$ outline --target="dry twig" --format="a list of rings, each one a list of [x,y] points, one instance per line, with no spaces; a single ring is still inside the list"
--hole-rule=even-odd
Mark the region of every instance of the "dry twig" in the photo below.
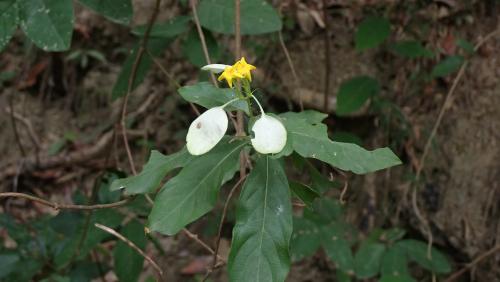
[[[211,64],[211,60],[209,54],[205,38],[198,16],[197,9],[196,10],[197,3],[196,5],[196,0],[190,0],[190,5],[194,20],[197,30],[201,43],[204,56],[207,63],[207,64]],[[210,74],[211,79],[214,85],[214,86],[218,87],[217,80],[216,82],[215,75],[211,72],[209,72]]]
[[[496,245],[496,246],[484,253],[479,256],[470,263],[465,266],[465,267],[454,273],[449,277],[444,281],[446,282],[451,282],[455,280],[463,274],[475,266],[483,260],[499,251],[500,251],[500,245]]]
[[[22,198],[39,203],[43,205],[48,206],[56,210],[68,209],[69,210],[91,210],[112,208],[122,206],[130,202],[134,197],[127,198],[123,200],[117,202],[105,204],[86,205],[82,205],[64,204],[52,202],[38,197],[23,193],[11,192],[5,192],[0,194],[0,198],[8,198],[13,197]]]
[[[133,173],[136,174],[136,171],[134,162],[128,141],[127,135],[126,122],[127,108],[128,100],[133,88],[133,85],[137,75],[138,68],[144,53],[147,48],[148,39],[153,25],[156,20],[159,11],[161,0],[156,0],[155,7],[147,26],[146,30],[142,39],[139,47],[133,64],[131,69],[131,73],[128,82],[127,91],[123,100],[120,122],[122,136],[130,166]]]
[[[239,179],[236,184],[232,187],[224,205],[223,211],[219,225],[216,239],[216,243],[213,255],[213,259],[212,268],[213,269],[216,267],[218,254],[221,238],[222,229],[226,216],[229,203],[234,193],[244,180],[247,176],[244,177]]]
[[[100,229],[116,237],[126,243],[126,244],[137,252],[149,262],[157,272],[160,277],[163,277],[163,272],[156,262],[150,257],[146,254],[138,247],[132,242],[128,239],[119,233],[112,229],[108,227],[98,223],[95,223],[95,226]]]
[[[322,0],[323,8],[323,14],[325,26],[325,32],[324,36],[325,50],[324,48],[325,56],[325,71],[324,94],[324,107],[323,112],[328,113],[329,96],[330,88],[330,80],[329,80],[331,69],[330,43],[329,28],[329,24],[327,8],[327,0]]]
[[[294,81],[295,93],[298,93],[299,102],[300,110],[303,111],[304,107],[301,92],[299,89],[300,85],[299,79],[294,65],[290,55],[287,47],[284,41],[283,36],[281,30],[278,33],[278,37],[279,41],[284,53],[287,60],[287,62],[291,70]]]

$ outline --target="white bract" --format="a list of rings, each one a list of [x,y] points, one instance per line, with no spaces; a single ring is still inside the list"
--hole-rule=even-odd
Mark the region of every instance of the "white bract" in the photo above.
[[[231,67],[229,65],[221,64],[208,64],[210,65],[206,65],[201,68],[203,70],[212,72],[217,74],[223,72],[227,67]]]
[[[206,111],[193,121],[190,126],[186,138],[188,152],[193,155],[201,155],[209,151],[223,138],[228,126],[228,118],[223,106],[212,108]]]
[[[253,124],[252,131],[254,132],[255,138],[251,139],[251,142],[256,151],[263,154],[277,153],[281,152],[286,144],[287,137],[287,133],[285,128],[283,124],[276,118],[267,115],[262,113],[261,117]]]

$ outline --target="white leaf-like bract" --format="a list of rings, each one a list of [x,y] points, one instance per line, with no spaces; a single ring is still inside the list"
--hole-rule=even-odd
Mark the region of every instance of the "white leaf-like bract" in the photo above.
[[[206,111],[193,121],[190,126],[186,137],[187,145],[187,149],[191,155],[201,155],[209,151],[223,138],[228,126],[228,118],[226,113],[222,107],[215,107]]]
[[[285,127],[277,118],[263,114],[253,125],[252,130],[255,136],[251,141],[252,144],[256,151],[263,154],[278,153],[283,149],[286,144],[287,137],[287,133]]]
[[[209,71],[217,74],[223,72],[227,67],[231,67],[229,65],[221,64],[210,64],[202,67],[201,69],[205,71]]]

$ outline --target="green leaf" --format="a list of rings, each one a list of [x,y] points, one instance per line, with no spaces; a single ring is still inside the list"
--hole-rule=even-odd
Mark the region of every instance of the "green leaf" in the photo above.
[[[131,21],[133,13],[133,9],[132,5],[131,0],[78,0],[83,4],[93,10],[104,16],[114,22],[121,24],[128,25]]]
[[[11,253],[13,254],[0,254],[0,279],[5,277],[11,273],[14,269],[14,267],[19,260],[19,256],[16,254]]]
[[[464,61],[464,58],[461,56],[449,56],[440,62],[436,65],[434,67],[431,73],[432,78],[433,77],[443,77],[455,72],[459,69]]]
[[[355,256],[355,272],[357,277],[361,279],[369,278],[375,276],[379,271],[382,257],[385,251],[385,246],[382,244],[369,241],[365,241],[357,252]]]
[[[115,180],[110,187],[111,191],[125,188],[126,192],[130,194],[140,194],[149,193],[155,190],[166,175],[169,172],[176,168],[182,167],[191,161],[194,157],[188,153],[184,147],[182,150],[176,153],[166,156],[155,150],[151,151],[150,158],[138,175]]]
[[[405,249],[409,258],[417,263],[424,268],[428,270],[432,271],[436,273],[448,273],[451,271],[451,267],[447,258],[443,254],[433,247],[431,250],[431,255],[432,259],[427,258],[427,244],[416,240],[404,240],[397,243],[401,248]]]
[[[19,12],[18,5],[16,0],[9,0],[0,2],[0,51],[2,51],[4,47],[8,44],[16,29],[19,22]]]
[[[380,92],[380,87],[379,83],[376,79],[366,76],[359,76],[351,79],[341,84],[339,91],[337,95],[337,106],[336,113],[339,115],[343,115],[351,113],[356,111],[360,109],[366,102],[370,98]]]
[[[411,59],[423,57],[429,58],[433,56],[433,52],[432,52],[428,50],[418,41],[401,41],[396,43],[392,46],[392,50],[398,55],[403,56],[401,57],[411,58]]]
[[[471,54],[475,53],[475,49],[473,44],[470,42],[466,40],[462,39],[458,39],[456,42],[456,45],[460,47],[466,51],[467,53]]]
[[[268,156],[261,156],[248,177],[242,190],[236,212],[236,224],[233,230],[233,236],[231,249],[228,261],[228,268],[230,281],[247,282],[277,282],[284,281],[290,268],[289,244],[292,233],[292,211],[287,177],[279,160],[272,159]]]
[[[199,83],[192,85],[181,87],[178,91],[179,93],[186,101],[197,104],[204,107],[208,109],[217,106],[221,106],[231,100],[236,98],[236,94],[232,89],[228,88],[217,88],[211,84],[207,82],[199,82]],[[241,110],[248,114],[249,112],[248,104],[243,100],[239,100],[228,105],[225,109],[229,111]]]
[[[73,4],[72,0],[31,0],[29,1],[19,1],[21,13],[21,27],[25,33],[37,46],[46,51],[63,51],[69,49],[71,42],[73,30],[74,17],[73,12]]]
[[[330,224],[322,228],[322,234],[323,236],[322,243],[327,255],[337,266],[341,270],[347,273],[354,273],[355,264],[354,263],[354,259],[350,245],[348,241],[344,237],[345,230],[338,224]]]
[[[33,258],[25,258],[20,260],[15,264],[7,267],[12,267],[12,270],[5,280],[1,281],[34,281],[33,277],[42,270],[43,265],[42,262]],[[0,278],[2,276],[0,273]]]
[[[336,271],[336,277],[338,282],[350,282],[352,281],[351,276],[347,273],[343,271],[339,270],[340,271]]]
[[[360,23],[356,32],[355,37],[355,45],[357,50],[363,50],[376,47],[384,41],[390,34],[390,22],[386,18],[378,17],[368,17]]]
[[[119,240],[114,249],[113,255],[114,259],[114,269],[119,281],[130,282],[138,281],[139,276],[142,271],[144,258],[123,241]],[[147,240],[144,231],[144,227],[137,220],[131,220],[121,231],[123,236],[128,239],[141,249],[144,250]]]
[[[126,60],[115,84],[112,91],[112,98],[116,99],[123,96],[127,93],[128,84],[130,77],[133,65],[136,59],[136,55],[139,48],[137,43],[133,50],[128,56]],[[135,79],[132,85],[132,90],[136,88],[143,81],[153,62],[151,57],[146,53],[145,53],[137,66],[137,70]],[[157,38],[151,38],[148,42],[148,49],[152,55],[157,56],[161,54],[171,42],[171,39]]]
[[[182,45],[182,53],[194,66],[201,67],[207,64],[202,45],[201,41],[198,34],[194,29],[188,35]],[[216,40],[210,32],[204,32],[206,45],[208,50],[209,56],[213,61],[218,61],[220,55],[220,51]]]
[[[384,254],[382,258],[381,269],[381,274],[384,276],[392,276],[409,275],[408,265],[408,260],[406,250],[399,245],[395,244],[395,245],[390,246]]]
[[[90,261],[77,261],[71,270],[69,274],[71,278],[71,282],[88,282],[100,277],[100,273],[99,269],[103,266],[97,264]]]
[[[175,234],[185,226],[211,210],[215,204],[217,200],[219,189],[224,182],[228,180],[227,171],[234,172],[235,168],[239,166],[239,153],[247,142],[231,140],[227,137],[222,139],[216,147],[209,152],[201,156],[195,158],[181,170],[179,174],[167,182],[157,196],[149,218],[149,226],[152,231],[157,231],[164,234],[171,235]]]
[[[154,24],[152,28],[150,33],[150,37],[154,37],[173,38],[182,34],[186,33],[189,28],[189,24],[191,21],[191,17],[187,16],[178,16],[168,21],[163,23]],[[133,29],[132,32],[134,35],[143,36],[147,28],[147,25],[142,25]]]
[[[253,35],[274,32],[281,30],[282,26],[281,20],[275,9],[264,0],[254,1],[256,0],[246,0],[241,2],[240,10],[241,12],[240,26],[242,35]],[[234,34],[235,20],[235,5],[233,0],[203,0],[198,7],[198,12],[201,25],[206,28],[215,32],[230,34]]]
[[[388,148],[382,148],[371,151],[368,151],[355,144],[338,142],[332,141],[328,138],[326,125],[319,123],[314,125],[306,122],[301,115],[301,113],[295,113],[290,112],[280,115],[288,132],[287,144],[289,142],[295,151],[302,156],[318,159],[335,167],[348,171],[352,171],[357,174],[362,174],[371,172],[397,165],[402,163],[398,157]]]
[[[290,184],[290,188],[292,191],[293,195],[294,195],[302,201],[306,206],[311,207],[312,207],[313,203],[315,199],[321,196],[319,193],[310,187],[301,183],[297,182],[291,182]]]
[[[408,275],[383,275],[379,281],[380,282],[416,282],[416,280],[410,276]]]
[[[290,250],[292,261],[298,261],[306,257],[311,256],[317,251],[321,244],[319,229],[317,225],[313,222],[305,218],[293,217],[293,233],[292,238],[290,244]]]
[[[341,205],[337,200],[331,199],[327,197],[323,197],[314,202],[314,210],[319,217],[320,221],[326,224],[331,224],[329,223],[335,222],[339,220],[343,214],[343,209]],[[333,229],[338,230],[339,226],[337,226]]]

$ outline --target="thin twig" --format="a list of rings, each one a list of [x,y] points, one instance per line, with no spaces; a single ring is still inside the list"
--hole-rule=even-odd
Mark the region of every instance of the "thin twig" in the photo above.
[[[419,209],[417,201],[417,186],[420,179],[421,173],[425,164],[425,161],[430,149],[430,147],[440,125],[445,112],[447,108],[450,103],[454,93],[460,81],[464,74],[469,61],[465,60],[462,64],[456,76],[450,89],[447,94],[431,132],[427,140],[416,172],[415,183],[412,193],[412,206],[415,214],[426,230],[428,237],[428,245],[427,256],[431,259],[431,251],[433,239],[432,232],[428,222],[426,218],[422,214]],[[488,34],[477,43],[474,48],[474,51],[476,51],[488,40],[494,37],[500,30],[496,30]]]
[[[199,239],[198,235],[195,234],[191,232],[186,228],[185,228],[181,230],[183,231],[183,233],[191,239],[195,241],[208,251],[209,253],[213,254],[215,253],[213,249],[204,242],[203,241]],[[226,263],[226,260],[220,256],[218,254],[217,257],[221,262]]]
[[[183,230],[182,230],[188,237],[192,239],[206,249],[212,254],[216,253],[204,242],[200,239],[199,240],[198,235],[191,233],[187,228],[183,228]],[[149,195],[145,194],[145,197],[148,203],[152,206],[154,205],[154,201],[151,199]],[[225,262],[220,256],[216,256],[222,261]]]
[[[331,69],[331,64],[330,47],[329,24],[327,9],[326,0],[323,0],[323,14],[325,26],[324,42],[325,44],[325,70],[324,93],[324,113],[328,113],[329,98],[330,86],[330,78],[329,80]]]
[[[151,53],[147,48],[146,50],[147,54],[148,54],[156,65],[167,78],[174,83],[177,89],[181,88],[181,86],[178,81],[174,79],[174,78],[163,66]],[[200,113],[198,109],[193,103],[189,102],[190,105],[194,112],[195,112],[199,117]]]
[[[205,57],[207,64],[211,64],[211,61],[206,42],[205,38],[198,16],[196,7],[197,5],[196,0],[190,0],[190,5],[194,20],[196,27],[200,40],[202,47],[203,53]],[[214,85],[214,86],[218,87],[217,80],[216,82],[215,75],[211,72],[209,72],[210,74],[211,79]]]
[[[7,198],[12,197],[23,198],[32,201],[37,202],[46,206],[48,206],[56,210],[61,210],[65,209],[72,210],[91,210],[112,208],[122,206],[130,202],[134,197],[127,198],[123,200],[117,202],[105,204],[87,205],[83,205],[63,204],[52,202],[38,197],[23,193],[11,192],[5,192],[0,194],[0,198]]]
[[[21,142],[17,127],[15,118],[14,111],[12,110],[9,111],[7,108],[7,112],[10,112],[10,116],[13,130],[17,145],[22,156],[24,159],[26,156],[26,152]],[[13,98],[12,96],[9,100],[10,108],[11,109],[13,109]]]
[[[126,124],[127,106],[129,97],[132,91],[137,74],[138,68],[145,50],[146,50],[149,37],[153,25],[156,20],[159,11],[161,0],[156,0],[155,7],[147,26],[146,30],[142,39],[139,47],[133,64],[131,69],[131,73],[128,81],[127,92],[124,98],[121,111],[120,126],[121,124],[122,135],[128,160],[132,171],[135,176],[136,171],[134,162],[128,141],[126,128]]]
[[[278,37],[279,41],[284,53],[293,76],[294,80],[295,93],[298,93],[299,102],[300,110],[303,111],[304,107],[301,92],[299,89],[300,85],[299,79],[297,73],[290,55],[283,38],[281,30],[278,33]]]
[[[455,280],[460,276],[475,266],[483,260],[499,251],[500,251],[500,245],[498,245],[484,253],[479,256],[460,270],[454,273],[449,277],[444,281],[446,282],[451,282]]]
[[[21,122],[25,126],[32,141],[34,146],[38,149],[41,147],[41,143],[38,137],[35,132],[32,124],[28,119],[24,117],[12,110],[12,104],[10,108],[6,108],[6,112],[8,113],[17,120]]]
[[[116,237],[121,240],[137,252],[147,260],[153,267],[157,272],[160,277],[163,277],[163,272],[156,262],[150,257],[146,254],[136,245],[128,239],[114,230],[108,227],[98,223],[95,223],[95,226],[100,229]]]
[[[228,196],[225,202],[223,210],[218,229],[213,257],[212,269],[214,269],[216,266],[218,253],[221,239],[222,228],[225,220],[229,203],[234,193],[244,180],[247,176],[244,177],[239,179],[236,184],[232,187]]]

